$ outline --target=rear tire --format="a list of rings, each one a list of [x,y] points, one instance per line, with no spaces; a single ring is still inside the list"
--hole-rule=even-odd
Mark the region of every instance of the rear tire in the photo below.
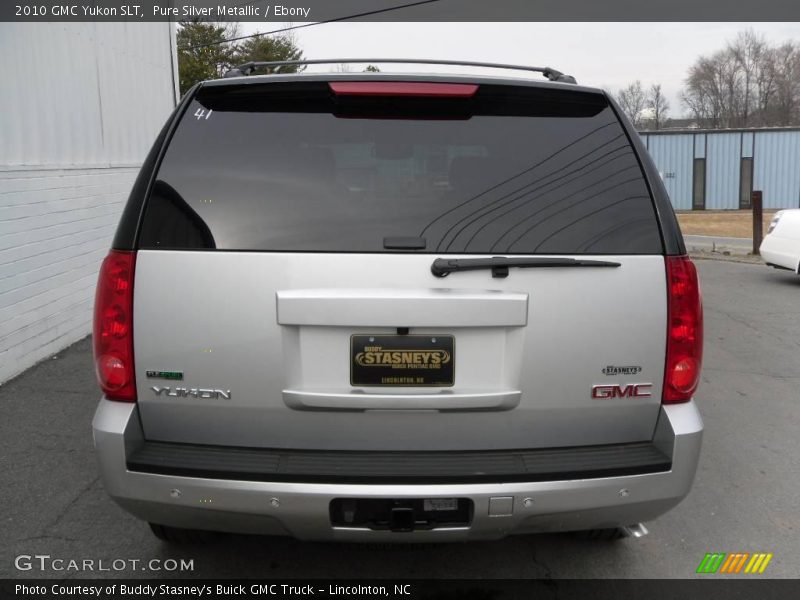
[[[177,528],[153,523],[148,523],[153,534],[160,540],[166,543],[178,545],[201,544],[207,543],[215,539],[219,535],[215,532],[190,529]]]
[[[606,528],[604,529],[594,529],[574,532],[578,538],[591,541],[617,541],[625,538],[628,536],[622,528]]]

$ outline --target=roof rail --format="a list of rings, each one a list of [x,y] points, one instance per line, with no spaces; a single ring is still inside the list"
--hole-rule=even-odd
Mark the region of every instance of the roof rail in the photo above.
[[[542,73],[549,81],[576,84],[575,78],[548,67],[543,67],[467,61],[457,61],[429,59],[367,58],[344,58],[340,59],[319,59],[280,61],[261,61],[245,63],[226,72],[224,78],[248,76],[256,69],[264,68],[269,69],[282,66],[298,66],[316,64],[383,63],[418,64],[461,66],[517,70]]]

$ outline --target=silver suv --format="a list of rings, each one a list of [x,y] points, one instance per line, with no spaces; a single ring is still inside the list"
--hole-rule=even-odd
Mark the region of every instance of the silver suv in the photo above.
[[[698,281],[662,182],[636,132],[609,96],[548,68],[545,79],[369,73],[251,75],[265,64],[250,64],[221,80],[202,82],[186,94],[157,139],[137,178],[97,286],[94,339],[97,373],[103,394],[92,425],[103,479],[111,497],[168,541],[195,540],[212,531],[277,534],[312,540],[435,541],[486,539],[527,532],[591,530],[596,537],[613,537],[674,507],[690,491],[704,428],[693,398],[702,365],[702,312]]]

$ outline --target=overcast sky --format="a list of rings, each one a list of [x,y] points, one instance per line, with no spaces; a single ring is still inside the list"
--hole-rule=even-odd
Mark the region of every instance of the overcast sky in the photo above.
[[[720,49],[741,30],[752,28],[774,43],[792,39],[800,41],[800,23],[442,23],[329,23],[297,30],[295,34],[306,58],[382,57],[435,58],[528,64],[538,66],[549,66],[575,76],[579,83],[606,88],[615,91],[638,78],[645,84],[662,83],[671,105],[671,116],[681,116],[684,112],[678,98],[688,68],[698,56]],[[278,29],[282,24],[241,23],[241,34]],[[392,65],[381,70],[430,71],[441,67]],[[331,70],[327,67],[312,66],[308,70]]]

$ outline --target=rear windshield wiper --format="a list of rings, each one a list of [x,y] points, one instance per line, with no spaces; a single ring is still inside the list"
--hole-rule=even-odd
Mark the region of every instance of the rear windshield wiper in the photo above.
[[[520,258],[502,257],[485,258],[449,259],[438,258],[431,264],[431,272],[438,277],[446,277],[450,272],[486,269],[492,269],[492,277],[499,278],[508,277],[509,267],[526,268],[604,267],[612,268],[621,267],[621,263],[608,261],[584,259],[537,257]]]

